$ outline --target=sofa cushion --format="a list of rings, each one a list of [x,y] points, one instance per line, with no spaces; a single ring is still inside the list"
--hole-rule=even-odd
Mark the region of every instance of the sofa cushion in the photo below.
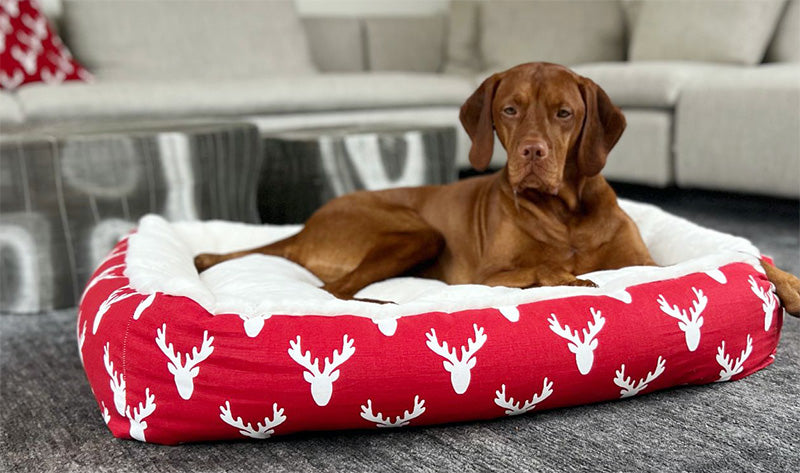
[[[479,33],[480,3],[476,0],[452,0],[449,5],[448,24],[448,30],[446,43],[446,56],[444,69],[445,73],[464,74],[474,73],[483,69],[483,64],[479,52]]]
[[[789,62],[800,63],[800,0],[789,0],[787,4],[782,17],[778,24],[773,40],[767,52],[767,61],[772,62]]]
[[[179,1],[133,0],[102,1],[90,0],[65,0],[63,25],[65,35],[75,54],[99,78],[241,78],[283,73],[314,73],[303,28],[291,1],[218,0],[187,0]]]
[[[797,137],[800,126],[800,64],[776,64],[744,69],[736,73],[712,76],[702,81],[692,81],[684,86],[676,109],[675,130],[676,176],[678,185],[682,186],[754,192],[793,198],[800,198],[800,142]]]
[[[94,84],[66,84],[58,89],[45,87],[35,84],[20,90],[18,95],[28,118],[34,121],[104,118],[206,116],[233,115],[394,107],[449,105],[461,105],[473,90],[471,81],[465,78],[441,76],[429,74],[372,73],[368,74],[333,74],[234,80],[208,80],[98,81]]]
[[[16,2],[0,2],[0,89],[14,89],[24,84],[36,82],[45,82],[53,84],[74,80],[90,80],[90,75],[72,56],[70,52],[63,44],[60,37],[54,33],[48,21],[37,3],[31,0],[23,0]]]
[[[625,59],[625,18],[620,4],[615,0],[589,0],[557,1],[537,0],[524,2],[516,1],[496,1],[481,8],[480,45],[485,68],[492,69],[505,68],[530,61],[547,61],[568,65],[600,61],[616,61]]]
[[[360,72],[365,70],[365,51],[363,38],[362,23],[358,18],[338,17],[307,17],[302,19],[308,42],[312,59],[317,69],[322,72]]]
[[[676,0],[672,1],[646,0],[639,7],[629,49],[630,61],[653,60],[686,60],[733,63],[753,65],[761,62],[781,12],[785,0],[702,0]]]
[[[611,152],[602,173],[607,179],[652,186],[663,187],[674,184],[672,156],[672,111],[629,109],[623,109],[627,122],[627,126],[622,136]]]
[[[15,94],[3,91],[0,91],[0,125],[4,125],[17,123],[21,123],[24,119],[23,112]]]
[[[675,105],[683,84],[690,79],[727,71],[738,71],[740,66],[711,64],[692,62],[662,61],[599,63],[578,65],[571,67],[574,71],[593,80],[604,89],[615,104],[622,107],[648,107],[671,108]]]
[[[436,72],[441,71],[444,53],[445,33],[445,24],[443,16],[365,18],[365,28],[369,69],[376,71],[395,71]]]

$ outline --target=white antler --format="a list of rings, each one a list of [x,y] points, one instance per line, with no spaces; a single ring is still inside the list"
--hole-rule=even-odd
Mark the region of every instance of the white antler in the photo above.
[[[42,81],[46,83],[52,85],[61,83],[65,80],[67,73],[59,69],[51,70],[47,68],[41,68],[41,75]]]
[[[47,36],[47,20],[45,16],[40,16],[35,19],[28,14],[24,14],[21,18],[23,24],[29,28],[38,38],[43,39]]]
[[[648,385],[662,374],[665,368],[665,360],[660,356],[658,357],[656,369],[652,372],[648,372],[645,378],[637,380],[637,383],[633,383],[631,377],[625,377],[625,364],[621,365],[620,369],[616,371],[616,375],[613,382],[622,389],[620,390],[621,398],[625,398],[633,396],[646,389]]]
[[[343,338],[343,345],[341,353],[337,350],[334,351],[331,359],[325,357],[325,365],[321,372],[319,368],[319,358],[314,358],[313,363],[311,360],[311,351],[302,352],[300,335],[295,341],[290,341],[290,347],[288,351],[289,356],[297,363],[306,369],[303,374],[306,381],[310,383],[311,387],[311,393],[314,400],[319,406],[326,406],[330,400],[332,393],[332,383],[336,381],[339,377],[340,373],[337,368],[351,357],[355,351],[352,340],[345,334]]]
[[[137,292],[127,285],[125,285],[112,292],[105,301],[101,303],[95,316],[93,324],[93,335],[97,333],[102,318],[113,305],[137,294]]]
[[[266,439],[274,434],[274,428],[283,423],[286,419],[283,408],[279,409],[277,403],[273,403],[273,415],[272,419],[266,416],[263,420],[263,424],[259,422],[256,426],[258,428],[253,428],[251,423],[244,424],[242,417],[233,418],[229,401],[225,401],[225,405],[220,407],[220,418],[227,424],[238,429],[241,434],[248,437],[256,439]]]
[[[145,394],[145,404],[139,403],[138,406],[133,409],[133,415],[131,415],[130,406],[126,407],[126,416],[130,421],[130,434],[132,438],[144,442],[145,438],[144,430],[148,427],[147,421],[143,420],[154,412],[156,407],[155,400],[155,396],[151,394],[148,387]]]
[[[657,301],[660,305],[660,309],[667,315],[679,320],[678,325],[681,330],[685,333],[686,344],[689,351],[695,351],[699,345],[700,337],[700,327],[702,327],[704,321],[701,315],[706,307],[708,301],[702,290],[692,287],[695,297],[692,307],[689,310],[689,315],[685,310],[681,310],[677,305],[671,306],[664,297],[663,295],[659,295]]]
[[[590,308],[592,319],[582,331],[583,337],[580,336],[578,330],[572,330],[569,325],[561,326],[555,314],[551,314],[551,317],[547,320],[550,324],[549,328],[560,337],[569,341],[567,346],[570,351],[576,355],[576,363],[580,373],[585,375],[591,370],[594,359],[594,351],[598,345],[598,341],[596,337],[604,326],[605,321],[600,311]]]
[[[521,403],[521,401],[517,401],[512,397],[506,398],[506,385],[502,383],[501,389],[496,391],[496,397],[494,401],[497,406],[505,409],[505,415],[514,416],[526,413],[532,410],[540,403],[549,397],[553,392],[553,382],[544,377],[541,393],[534,394],[532,398]]]
[[[84,365],[83,347],[85,343],[87,326],[87,322],[84,322],[82,328],[78,334],[78,345],[79,357],[82,365]],[[78,318],[80,321],[80,313]]]
[[[20,12],[19,5],[19,0],[0,0],[0,6],[5,9],[12,18],[18,17]]]
[[[376,426],[380,428],[388,427],[388,428],[408,426],[410,421],[418,417],[424,413],[426,409],[424,405],[425,401],[419,399],[418,394],[414,399],[414,405],[411,412],[405,410],[402,416],[396,416],[395,420],[391,421],[391,415],[384,418],[381,412],[374,414],[371,399],[367,399],[367,404],[361,406],[361,417],[368,421],[376,423]]]
[[[111,419],[111,417],[108,409],[105,405],[101,400],[101,405],[102,409],[101,413],[104,421],[106,425],[108,425]]]
[[[126,384],[123,375],[117,373],[114,369],[114,365],[110,359],[109,348],[110,344],[106,343],[104,347],[104,364],[107,372],[110,377],[110,387],[113,393],[113,398],[115,407],[120,416],[124,416],[126,407]]]
[[[476,364],[475,354],[483,346],[487,339],[483,328],[473,324],[474,334],[474,341],[471,337],[467,341],[467,346],[461,346],[461,358],[458,357],[456,348],[450,349],[446,342],[439,343],[436,334],[435,329],[432,328],[430,332],[426,334],[428,348],[445,359],[443,366],[446,371],[451,373],[451,383],[454,389],[457,394],[463,394],[468,388],[471,378],[471,370]]]
[[[751,274],[748,279],[750,283],[751,290],[762,302],[762,309],[765,315],[764,326],[764,330],[768,331],[772,323],[773,315],[778,302],[778,298],[774,292],[775,288],[773,284],[770,281],[768,290],[761,288]]]
[[[3,71],[0,71],[0,86],[8,90],[12,90],[19,86],[24,80],[25,76],[24,72],[20,69],[14,69],[14,72],[10,76]]]
[[[743,365],[752,352],[752,338],[748,333],[746,343],[746,348],[740,352],[740,356],[733,361],[729,355],[725,353],[725,341],[723,341],[717,350],[716,360],[723,369],[719,371],[720,377],[716,382],[721,382],[730,380],[732,376],[739,374],[743,371]]]
[[[32,75],[36,72],[37,61],[38,55],[38,51],[34,49],[30,49],[28,52],[24,52],[18,45],[13,45],[10,50],[12,57],[18,61],[27,74]]]
[[[155,339],[157,345],[169,360],[167,366],[170,373],[173,374],[175,382],[179,395],[186,400],[190,399],[194,388],[193,380],[199,373],[199,369],[198,364],[207,359],[214,350],[213,343],[215,337],[208,337],[208,331],[204,331],[202,344],[199,351],[197,347],[193,347],[190,355],[175,351],[172,342],[167,345],[166,338],[166,324],[163,324],[161,328],[157,330],[157,335]],[[185,356],[186,362],[182,362],[182,356]]]
[[[123,272],[125,265],[123,264],[119,264],[108,267],[98,274],[89,282],[81,295],[80,302],[82,302],[88,292],[98,283],[105,280],[125,278]]]

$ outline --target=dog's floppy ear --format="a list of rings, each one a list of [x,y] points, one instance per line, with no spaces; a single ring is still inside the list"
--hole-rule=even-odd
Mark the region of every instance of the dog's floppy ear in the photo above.
[[[494,146],[494,129],[492,115],[492,104],[496,89],[500,79],[499,74],[494,74],[483,82],[461,107],[459,118],[464,128],[472,141],[472,145],[469,154],[469,158],[472,165],[477,171],[484,171],[488,166],[492,157]]]
[[[621,110],[613,104],[606,93],[595,83],[591,79],[584,78],[578,83],[585,105],[585,116],[577,155],[579,171],[586,176],[593,176],[599,173],[605,165],[608,154],[620,138],[626,126],[626,120]]]

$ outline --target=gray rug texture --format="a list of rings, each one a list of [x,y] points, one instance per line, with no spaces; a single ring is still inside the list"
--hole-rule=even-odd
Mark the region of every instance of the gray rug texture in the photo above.
[[[730,472],[797,472],[800,468],[800,320],[787,317],[776,362],[768,368],[737,382],[671,389],[627,400],[549,411],[498,420],[389,431],[323,432],[272,438],[268,440],[197,444],[169,447],[114,439],[105,427],[84,376],[77,353],[74,323],[75,309],[32,315],[0,315],[0,472],[156,472],[213,471],[236,472],[409,471],[432,472],[448,471],[615,472],[651,471]],[[632,188],[620,193],[660,204],[664,209],[717,229],[747,237],[785,269],[800,274],[800,210],[797,202],[693,192],[655,191]]]

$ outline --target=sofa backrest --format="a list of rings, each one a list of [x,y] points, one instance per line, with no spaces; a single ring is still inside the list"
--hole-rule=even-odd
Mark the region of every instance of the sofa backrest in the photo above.
[[[327,17],[319,16],[303,18],[312,58],[320,72],[391,71],[425,72],[432,73],[441,72],[443,66],[446,35],[446,18],[441,15],[416,15],[418,16],[354,17]]]
[[[126,78],[138,79],[161,78],[187,78],[248,77],[282,74],[313,73],[315,69],[310,57],[306,37],[292,1],[232,0],[113,0],[63,0],[62,33],[73,54],[98,78]]]
[[[766,55],[768,61],[797,61],[800,54],[800,0],[760,0],[451,0],[446,55],[444,70],[448,72],[475,72],[506,67],[522,62],[543,60],[572,65],[584,63],[627,60],[687,60],[744,64],[757,64],[764,60],[767,45],[773,43]]]
[[[788,0],[766,55],[766,61],[771,62],[785,62],[800,63],[800,0]]]

